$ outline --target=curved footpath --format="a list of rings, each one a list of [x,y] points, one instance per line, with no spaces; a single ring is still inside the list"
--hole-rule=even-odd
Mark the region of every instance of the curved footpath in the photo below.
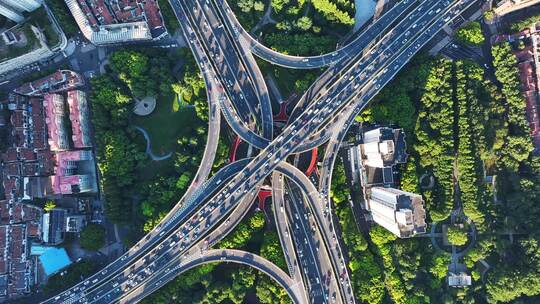
[[[173,153],[171,152],[165,155],[161,156],[159,156],[155,155],[151,149],[151,141],[149,136],[146,130],[141,127],[137,126],[134,126],[134,128],[142,133],[146,141],[146,147],[145,154],[146,154],[154,161],[160,161],[165,160],[171,157]]]

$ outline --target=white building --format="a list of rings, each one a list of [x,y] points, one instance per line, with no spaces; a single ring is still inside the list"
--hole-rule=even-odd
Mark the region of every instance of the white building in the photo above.
[[[371,212],[371,216],[375,222],[401,238],[407,238],[426,231],[425,214],[422,197],[419,195],[392,188],[372,187],[366,201],[366,209]]]
[[[357,145],[350,147],[347,152],[349,157],[352,175],[352,184],[359,184],[363,187],[376,186],[384,186],[388,187],[394,185],[395,165],[406,163],[407,159],[405,136],[403,129],[396,129],[385,127],[381,127],[362,133],[361,142]]]
[[[405,163],[407,158],[404,137],[402,129],[394,129],[385,127],[371,130],[364,133],[363,144],[360,145],[364,165],[377,168],[383,168],[392,166],[398,163]]]
[[[149,28],[146,22],[142,21],[136,22],[117,24],[101,25],[95,30],[89,22],[87,17],[78,3],[77,0],[64,0],[84,36],[93,44],[100,45],[133,41],[145,41],[152,40],[152,36]]]
[[[450,272],[447,278],[448,282],[448,285],[451,287],[461,288],[462,287],[467,287],[471,285],[472,283],[471,276],[470,276],[463,272],[458,273],[458,274],[451,272]]]

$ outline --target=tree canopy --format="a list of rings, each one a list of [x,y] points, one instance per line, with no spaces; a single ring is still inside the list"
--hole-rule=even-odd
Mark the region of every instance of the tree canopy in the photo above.
[[[96,251],[105,245],[105,229],[102,225],[92,223],[88,225],[81,231],[80,236],[80,243],[82,248],[92,251]]]

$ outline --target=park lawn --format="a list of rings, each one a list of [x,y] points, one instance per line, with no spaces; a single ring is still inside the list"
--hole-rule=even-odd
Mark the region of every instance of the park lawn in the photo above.
[[[165,97],[162,96],[158,97],[155,110],[148,116],[135,116],[132,123],[143,128],[148,132],[151,142],[151,148],[154,154],[161,156],[170,152],[175,153],[177,148],[177,141],[183,134],[189,134],[190,130],[187,126],[191,126],[195,124],[201,124],[196,115],[194,108],[180,108],[174,104],[177,102],[177,97],[173,95]],[[175,154],[168,159],[160,161],[155,161],[149,160],[147,164],[139,169],[139,175],[144,180],[151,180],[156,174],[166,174],[174,169]]]
[[[176,96],[159,97],[154,111],[148,116],[138,116],[133,119],[133,124],[141,127],[148,131],[151,141],[151,149],[156,155],[160,156],[176,150],[177,139],[191,130],[184,127],[199,124],[194,108],[180,108],[174,105],[177,101]]]

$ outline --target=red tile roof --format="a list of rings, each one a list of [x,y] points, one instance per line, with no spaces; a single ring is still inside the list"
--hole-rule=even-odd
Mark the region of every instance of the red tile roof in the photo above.
[[[18,156],[16,149],[17,148],[9,147],[2,155],[2,161],[5,162],[12,162],[17,161]]]
[[[21,171],[20,168],[20,163],[16,162],[18,163],[8,163],[4,165],[4,173],[8,175],[9,176],[20,176]]]
[[[37,158],[37,156],[33,149],[27,148],[22,148],[19,153],[20,159],[23,161],[35,161]]]

